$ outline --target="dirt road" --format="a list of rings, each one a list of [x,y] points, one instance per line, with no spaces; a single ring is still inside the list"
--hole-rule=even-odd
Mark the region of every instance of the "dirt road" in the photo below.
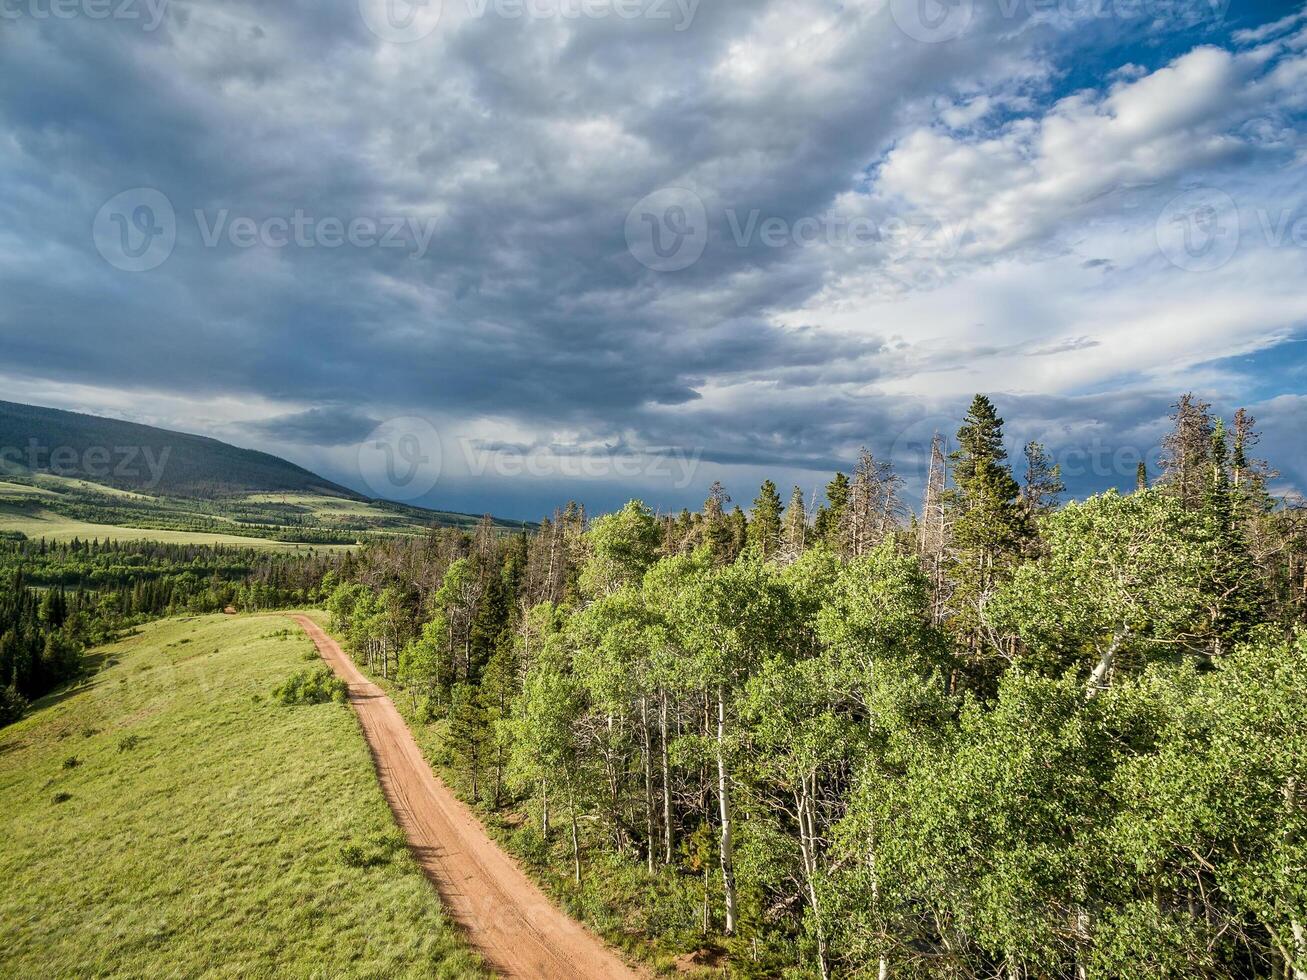
[[[555,907],[504,852],[487,835],[476,817],[436,778],[395,706],[379,687],[367,680],[333,639],[306,616],[294,616],[295,621],[310,635],[327,664],[349,685],[349,695],[371,749],[382,789],[423,869],[436,886],[445,905],[492,968],[501,976],[528,978],[614,978],[639,976],[589,931]]]

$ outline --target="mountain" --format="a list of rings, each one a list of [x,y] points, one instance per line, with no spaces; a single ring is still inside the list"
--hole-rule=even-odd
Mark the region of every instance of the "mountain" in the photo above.
[[[365,540],[426,533],[433,526],[472,529],[481,517],[374,500],[273,455],[240,448],[210,438],[79,413],[0,401],[0,535],[50,539],[147,538],[224,543],[254,539],[283,544],[348,545]],[[522,522],[493,520],[500,534],[532,527]]]
[[[271,454],[240,448],[210,438],[74,412],[0,401],[0,450],[5,463],[16,464],[30,471],[80,479],[128,491],[201,499],[257,493],[296,492],[364,501],[364,496]]]

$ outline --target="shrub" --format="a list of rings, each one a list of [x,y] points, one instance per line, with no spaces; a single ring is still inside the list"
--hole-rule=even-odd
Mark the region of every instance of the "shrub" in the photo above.
[[[118,743],[118,751],[121,752],[133,750],[141,744],[142,738],[138,735],[132,734],[121,737]]]
[[[343,704],[347,701],[348,687],[327,668],[319,668],[312,671],[306,670],[298,672],[273,690],[272,696],[283,705],[295,705],[318,704],[334,701]]]
[[[52,795],[52,802],[55,804],[60,804],[72,799],[72,795],[65,791],[59,791]]]
[[[403,836],[396,832],[381,834],[374,834],[360,842],[350,842],[342,845],[340,853],[341,859],[346,866],[354,868],[370,868],[390,863],[394,856],[405,848]]]
[[[12,687],[0,687],[0,727],[18,721],[25,713],[28,707],[28,701]]]
[[[80,760],[75,756],[70,756],[64,760],[63,765],[62,763],[64,769],[71,769],[75,768],[81,764]]]

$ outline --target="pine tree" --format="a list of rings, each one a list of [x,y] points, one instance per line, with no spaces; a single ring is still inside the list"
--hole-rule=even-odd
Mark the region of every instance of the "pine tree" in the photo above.
[[[951,454],[955,487],[950,497],[953,513],[952,532],[953,550],[951,575],[957,612],[955,628],[973,656],[980,651],[985,606],[995,588],[1007,578],[1032,535],[1025,509],[1019,505],[1019,488],[1006,462],[1007,454],[1003,444],[1003,422],[988,397],[977,394],[957,435],[959,448]]]
[[[715,562],[722,563],[733,559],[733,538],[724,507],[731,501],[719,480],[715,481],[711,487],[703,508],[702,529],[703,540],[708,546]]]
[[[758,495],[754,502],[748,525],[747,534],[748,542],[764,560],[775,558],[781,547],[781,518],[783,506],[775,484],[769,479],[762,484]]]
[[[1148,479],[1147,466],[1145,461],[1141,459],[1137,465],[1136,474],[1136,490],[1141,491],[1148,489]]]
[[[1223,420],[1217,419],[1213,426],[1209,454],[1211,469],[1202,513],[1208,525],[1211,543],[1212,582],[1208,592],[1212,599],[1211,625],[1213,637],[1213,653],[1219,655],[1247,638],[1252,625],[1259,617],[1262,603],[1260,583],[1239,522],[1234,491],[1231,483],[1226,432]]]
[[[837,472],[831,482],[827,484],[826,491],[827,504],[819,508],[814,524],[814,535],[816,539],[822,541],[833,548],[839,548],[841,531],[844,520],[844,512],[848,503],[850,486],[848,477],[841,472]]]
[[[730,549],[727,560],[733,561],[744,551],[748,543],[748,520],[742,509],[736,504],[727,520],[727,525],[729,532]]]
[[[930,573],[932,592],[932,622],[937,626],[942,620],[948,595],[947,582],[944,573],[944,558],[948,544],[947,497],[947,485],[948,471],[942,435],[936,430],[932,439],[927,480],[923,498],[919,535],[920,553]]]
[[[470,781],[473,804],[480,801],[480,778],[485,762],[490,735],[489,725],[476,688],[470,684],[457,684],[453,690],[448,732],[449,744],[459,771]]]

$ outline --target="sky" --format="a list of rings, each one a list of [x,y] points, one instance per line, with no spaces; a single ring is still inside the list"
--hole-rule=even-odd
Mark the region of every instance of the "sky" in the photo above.
[[[536,519],[572,497],[605,511],[636,495],[660,510],[699,506],[714,479],[747,508],[764,477],[811,495],[866,448],[896,463],[913,496],[933,432],[951,436],[974,393],[988,393],[1004,417],[1014,458],[1028,439],[1043,441],[1075,495],[1133,483],[1140,458],[1153,466],[1172,402],[1192,390],[1225,415],[1248,406],[1285,492],[1307,485],[1307,134],[1307,6],[1258,0],[349,0],[0,0],[0,399],[78,410],[194,432],[275,453],[369,494],[461,511]]]

